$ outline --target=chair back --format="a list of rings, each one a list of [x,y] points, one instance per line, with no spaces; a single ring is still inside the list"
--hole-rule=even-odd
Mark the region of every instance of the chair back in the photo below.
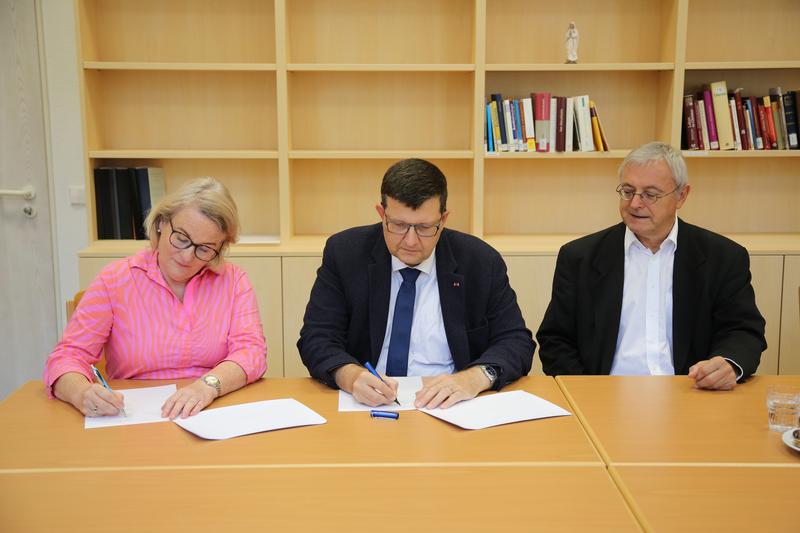
[[[74,295],[73,299],[66,302],[66,310],[67,320],[69,321],[83,296],[85,291],[81,290]],[[100,359],[94,364],[104,376],[106,372],[106,363],[104,349]]]

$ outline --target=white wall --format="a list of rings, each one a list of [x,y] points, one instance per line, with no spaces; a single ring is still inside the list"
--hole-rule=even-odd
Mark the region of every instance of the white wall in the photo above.
[[[77,252],[88,245],[87,217],[85,205],[72,205],[68,188],[72,186],[81,188],[85,186],[84,172],[83,143],[78,71],[77,37],[74,5],[72,1],[62,0],[39,0],[45,74],[44,91],[47,135],[49,143],[49,163],[53,228],[53,246],[59,315],[59,337],[65,322],[65,302],[70,299],[79,288]]]

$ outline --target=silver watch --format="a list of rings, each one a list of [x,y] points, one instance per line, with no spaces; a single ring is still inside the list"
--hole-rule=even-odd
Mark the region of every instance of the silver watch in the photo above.
[[[216,376],[212,375],[203,376],[202,381],[207,385],[215,389],[218,397],[221,395],[221,382]]]
[[[493,386],[496,381],[498,376],[497,372],[493,366],[487,365],[479,365],[479,367],[490,382],[490,387]]]

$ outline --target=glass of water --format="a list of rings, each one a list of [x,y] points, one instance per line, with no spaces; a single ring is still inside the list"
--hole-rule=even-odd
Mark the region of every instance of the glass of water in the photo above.
[[[767,401],[769,428],[772,431],[782,432],[800,426],[800,388],[787,385],[767,385]]]

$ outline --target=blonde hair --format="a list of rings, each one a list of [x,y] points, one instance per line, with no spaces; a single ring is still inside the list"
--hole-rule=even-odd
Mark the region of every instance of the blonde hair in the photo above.
[[[217,257],[207,264],[213,270],[219,270],[223,264],[223,255],[227,250],[230,244],[238,241],[240,224],[236,204],[227,188],[219,181],[211,177],[201,177],[185,183],[177,190],[165,196],[151,209],[144,222],[144,228],[153,250],[157,249],[161,234],[158,229],[160,223],[171,219],[177,212],[186,207],[195,207],[201,213],[215,223],[225,235],[225,239]]]

